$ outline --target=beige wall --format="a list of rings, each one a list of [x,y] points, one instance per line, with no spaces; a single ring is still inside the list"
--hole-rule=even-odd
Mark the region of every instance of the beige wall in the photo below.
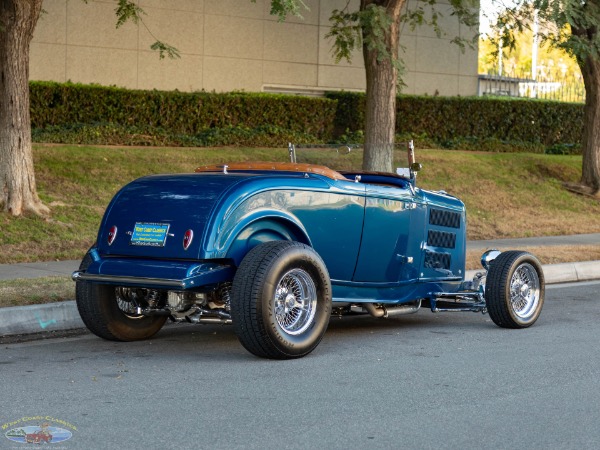
[[[39,21],[31,48],[30,79],[35,80],[72,81],[143,89],[229,91],[233,90],[318,92],[333,89],[364,90],[365,80],[361,52],[356,53],[351,64],[344,62],[335,64],[330,52],[331,44],[325,37],[328,31],[328,19],[332,9],[345,7],[347,0],[305,0],[310,7],[303,20],[292,17],[282,24],[269,14],[270,0],[257,0],[255,4],[247,0],[138,0],[147,15],[143,17],[148,28],[129,23],[115,30],[115,1],[45,0],[43,6],[46,12]],[[472,49],[463,53],[449,41],[455,36],[467,32],[447,13],[442,27],[448,31],[448,37],[437,38],[432,31],[424,27],[413,32],[406,28],[402,33],[401,42],[405,49],[403,56],[408,70],[405,76],[405,93],[452,95],[477,95],[477,51]],[[159,60],[158,55],[149,48],[154,40],[148,29],[161,39],[177,47],[182,58]],[[351,0],[356,6],[360,0]]]

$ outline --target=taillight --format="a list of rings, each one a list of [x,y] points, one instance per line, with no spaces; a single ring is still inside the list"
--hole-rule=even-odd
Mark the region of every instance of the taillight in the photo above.
[[[112,245],[117,235],[117,231],[118,231],[116,226],[112,226],[109,231],[107,240],[108,244],[108,245]]]
[[[191,244],[193,239],[193,231],[190,229],[188,229],[185,233],[183,239],[183,246],[184,250],[187,250]]]

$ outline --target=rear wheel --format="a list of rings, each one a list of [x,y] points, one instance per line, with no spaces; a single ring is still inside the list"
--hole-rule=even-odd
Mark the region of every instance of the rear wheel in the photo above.
[[[157,333],[163,326],[167,318],[166,316],[151,316],[147,317],[136,313],[136,304],[143,304],[148,291],[144,289],[133,289],[82,282],[82,286],[77,289],[76,302],[81,317],[88,330],[100,337],[108,340],[125,341],[130,341],[146,339]],[[132,296],[136,296],[135,304]]]
[[[326,267],[317,253],[312,248],[297,242],[277,241],[261,244],[250,251],[240,265],[233,282],[231,305],[231,313],[236,334],[244,347],[257,356],[275,359],[288,359],[302,357],[314,350],[321,340],[328,324],[331,311],[331,287]]]
[[[491,262],[486,281],[485,296],[486,303],[490,317],[498,326],[506,328],[525,328],[533,325],[540,315],[544,301],[544,274],[540,263],[534,256],[526,252],[518,251],[508,251],[502,253]]]
[[[156,292],[145,289],[134,289],[77,281],[76,286],[76,302],[79,313],[86,327],[93,333],[100,337],[108,340],[127,341],[146,339],[157,333],[165,323],[167,316],[156,316],[146,317],[136,313],[136,305],[146,306],[150,296],[155,302]],[[86,270],[91,261],[89,253],[83,260],[80,266],[80,270]]]

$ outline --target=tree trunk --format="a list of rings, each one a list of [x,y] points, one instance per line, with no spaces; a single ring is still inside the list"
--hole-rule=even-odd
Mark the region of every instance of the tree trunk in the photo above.
[[[29,49],[34,30],[41,11],[42,0],[0,0],[0,203],[5,210],[16,217],[27,211],[42,215],[48,214],[49,210],[39,199],[36,189],[32,152],[29,92]]]
[[[393,154],[395,133],[397,82],[398,74],[396,69],[389,57],[381,58],[376,49],[369,50],[366,45],[363,45],[363,54],[366,73],[366,83],[365,140],[364,146],[363,169],[367,171],[376,171],[393,172]],[[394,58],[398,58],[400,12],[406,0],[361,0],[361,10],[365,10],[368,5],[373,4],[385,6],[388,14],[392,20],[391,26],[385,37],[386,44],[389,54]]]
[[[583,60],[578,58],[578,61],[584,80],[586,95],[586,100],[584,108],[584,118],[582,142],[582,151],[583,155],[582,166],[582,175],[581,182],[585,187],[589,188],[592,195],[600,196],[600,87],[600,61],[591,55]]]

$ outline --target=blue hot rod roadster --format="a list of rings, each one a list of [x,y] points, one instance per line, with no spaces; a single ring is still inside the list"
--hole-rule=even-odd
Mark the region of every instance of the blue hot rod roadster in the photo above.
[[[544,300],[544,277],[539,261],[531,254],[520,251],[487,251],[482,257],[483,271],[472,280],[465,280],[466,226],[464,203],[451,195],[416,188],[416,164],[409,159],[409,169],[401,175],[382,173],[340,172],[322,166],[298,163],[294,147],[290,146],[291,163],[233,163],[228,165],[199,167],[195,173],[147,176],[129,183],[115,195],[104,214],[96,241],[75,273],[77,306],[84,323],[95,334],[105,339],[126,341],[148,338],[158,332],[167,319],[197,323],[231,323],[243,346],[257,356],[279,359],[302,357],[312,351],[323,337],[331,315],[363,313],[382,318],[414,313],[425,305],[433,311],[486,311],[499,327],[526,328],[538,319]]]

